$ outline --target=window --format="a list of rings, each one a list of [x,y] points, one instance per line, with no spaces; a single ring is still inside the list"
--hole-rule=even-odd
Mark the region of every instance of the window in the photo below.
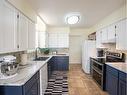
[[[52,48],[68,48],[69,46],[69,33],[67,32],[50,32],[49,35],[49,47]]]
[[[46,46],[46,26],[44,22],[38,17],[37,16],[37,20],[36,31],[37,29],[36,34],[36,47],[45,48]]]

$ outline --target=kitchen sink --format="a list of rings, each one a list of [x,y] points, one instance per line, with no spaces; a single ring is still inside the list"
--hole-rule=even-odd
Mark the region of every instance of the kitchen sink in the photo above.
[[[50,57],[39,57],[33,60],[34,61],[45,61]]]

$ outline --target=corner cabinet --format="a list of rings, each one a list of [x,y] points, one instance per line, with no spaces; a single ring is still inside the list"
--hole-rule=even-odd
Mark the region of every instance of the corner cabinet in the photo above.
[[[0,86],[0,94],[3,95],[40,95],[40,76],[38,71],[35,75],[32,75],[34,76],[23,85],[21,86]]]
[[[106,66],[106,90],[109,94],[110,95],[127,95],[127,90],[126,92],[127,86],[127,79],[126,81],[127,74],[118,70],[107,65]]]
[[[53,56],[48,62],[48,78],[49,80],[51,76],[53,71],[68,71],[69,69],[69,56]]]
[[[53,66],[52,64],[53,68],[52,66],[54,72],[55,71],[68,71],[69,69],[69,56],[54,56],[53,58],[54,62],[53,60]]]

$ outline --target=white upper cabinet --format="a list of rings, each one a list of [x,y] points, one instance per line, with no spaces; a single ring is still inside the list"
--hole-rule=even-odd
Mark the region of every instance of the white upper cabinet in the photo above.
[[[10,5],[7,3],[3,1],[1,5],[0,3],[0,8],[1,6],[0,10],[3,12],[1,12],[2,14],[0,16],[1,19],[0,24],[1,29],[0,30],[0,37],[1,35],[0,40],[1,40],[0,42],[1,46],[0,51],[3,52],[11,52],[17,50],[17,41],[16,43],[17,39],[17,13],[15,9],[16,8],[14,8]]]
[[[108,41],[108,32],[107,28],[104,28],[101,30],[102,34],[101,36],[103,37],[101,37],[102,43],[107,43]]]
[[[3,0],[0,1],[0,52],[2,52],[4,47],[3,44],[3,40],[4,36],[3,38],[3,30],[4,32],[3,28],[4,30],[3,25],[4,19],[1,19],[2,18],[5,16],[2,14],[4,12],[3,1]]]
[[[101,31],[97,31],[96,34],[96,48],[100,48],[101,46]]]
[[[18,45],[20,51],[27,50],[28,48],[28,21],[27,17],[26,17],[22,14],[20,12],[19,16],[18,27],[18,43],[19,47]]]
[[[35,23],[33,23],[33,22],[29,20],[28,27],[28,49],[35,49],[35,35],[36,31],[35,27]]]
[[[107,27],[108,31],[108,42],[111,43],[115,43],[116,41],[116,24],[117,23],[113,24]]]
[[[127,50],[127,19],[125,20],[123,20],[117,23],[116,28],[116,49],[121,50]]]
[[[100,30],[99,29],[96,33],[96,48],[105,48],[105,47],[102,43],[102,31]]]

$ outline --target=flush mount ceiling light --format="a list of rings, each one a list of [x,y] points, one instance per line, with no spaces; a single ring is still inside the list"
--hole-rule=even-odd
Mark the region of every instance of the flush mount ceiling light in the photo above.
[[[80,14],[76,14],[72,13],[74,14],[70,14],[65,17],[65,19],[66,23],[71,25],[76,24],[79,22],[81,17],[80,18]]]

